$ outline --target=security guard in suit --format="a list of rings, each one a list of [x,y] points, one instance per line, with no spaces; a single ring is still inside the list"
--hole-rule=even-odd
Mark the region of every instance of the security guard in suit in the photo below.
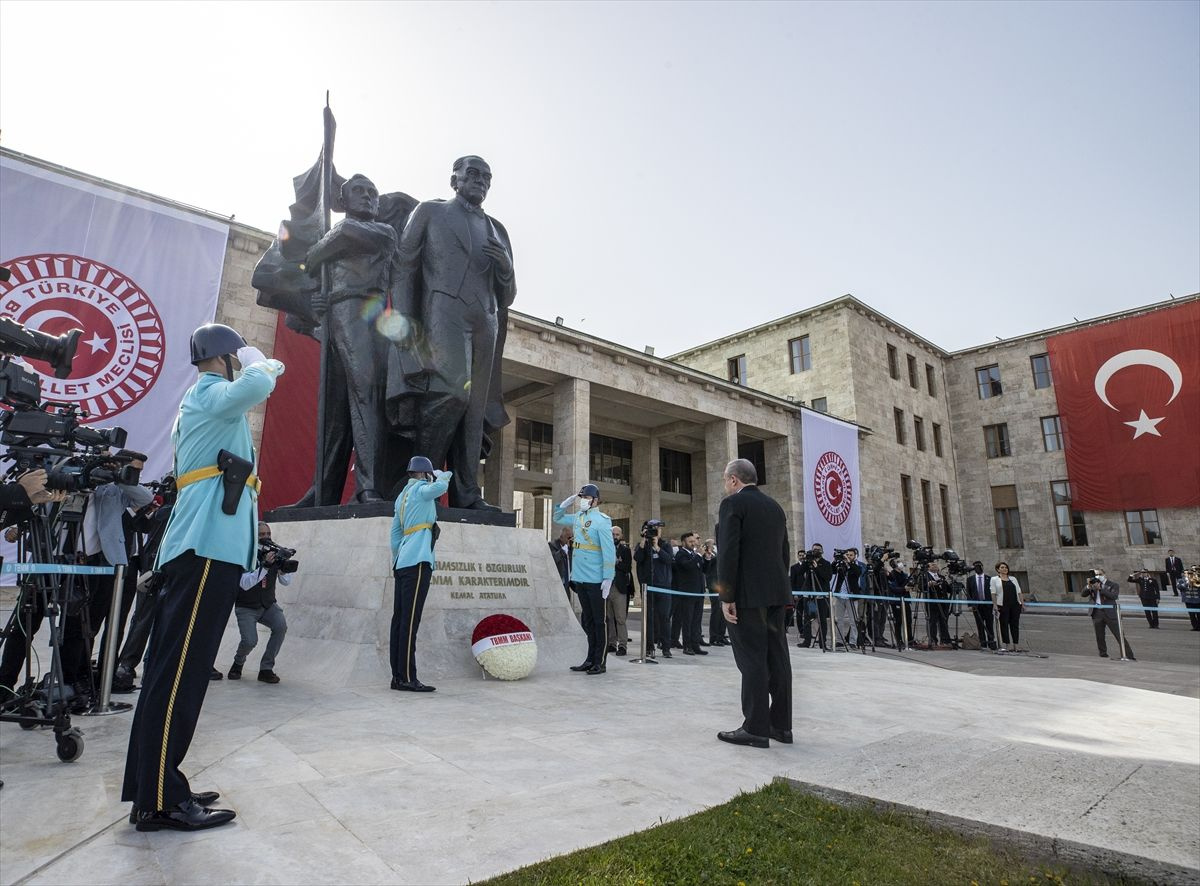
[[[447,492],[452,476],[450,471],[435,471],[430,460],[423,456],[415,456],[407,463],[408,481],[396,500],[391,535],[391,551],[395,579],[394,606],[390,632],[391,690],[433,693],[435,687],[421,683],[417,678],[415,662],[415,643],[434,565],[433,545],[436,540],[436,500]]]
[[[140,832],[167,829],[190,831],[225,824],[236,816],[232,810],[206,808],[218,798],[216,792],[193,793],[186,777],[178,770],[192,739],[222,635],[239,589],[239,576],[253,565],[256,549],[258,479],[253,472],[255,455],[246,412],[268,398],[284,368],[279,361],[267,359],[230,327],[212,323],[198,328],[191,336],[191,361],[201,375],[184,396],[172,431],[179,494],[159,549],[155,567],[166,579],[151,634],[151,652],[131,729],[122,797],[135,805],[130,817]]]
[[[574,532],[573,551],[571,562],[571,584],[579,597],[582,610],[581,624],[588,637],[588,656],[582,664],[571,667],[572,671],[594,675],[606,672],[607,638],[605,603],[610,592],[615,572],[616,557],[611,518],[599,511],[600,493],[596,484],[584,484],[578,493],[567,498],[554,509],[553,520],[555,524],[573,527]],[[576,501],[579,509],[571,516],[565,512]]]

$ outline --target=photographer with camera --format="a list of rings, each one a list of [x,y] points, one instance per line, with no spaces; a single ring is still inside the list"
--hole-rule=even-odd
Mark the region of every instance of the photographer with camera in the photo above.
[[[921,596],[930,602],[926,602],[930,649],[949,650],[954,648],[949,630],[948,621],[950,610],[950,583],[940,572],[935,558],[931,557],[924,562],[925,567],[918,579],[918,586]],[[917,551],[918,562],[922,559],[922,551]]]
[[[224,629],[234,605],[241,575],[255,562],[258,479],[254,473],[254,450],[247,412],[268,398],[285,366],[277,360],[268,360],[229,326],[210,324],[197,328],[191,338],[191,361],[200,376],[183,397],[173,429],[178,496],[155,561],[166,577],[152,628],[151,652],[130,733],[122,799],[133,804],[131,816],[140,832],[167,829],[190,831],[223,825],[235,818],[235,811],[206,808],[218,798],[214,792],[195,794],[179,768],[190,746]]]
[[[802,648],[812,647],[812,619],[815,614],[819,620],[818,643],[822,649],[830,648],[828,637],[828,624],[830,617],[828,595],[833,575],[833,564],[823,557],[823,544],[813,543],[809,551],[798,551],[797,562],[789,569],[789,580],[793,590],[821,594],[817,597],[810,596],[794,597],[796,615],[803,640],[796,645]]]
[[[895,552],[884,561],[884,571],[888,595],[901,600],[890,603],[898,632],[903,619],[904,633],[898,640],[900,650],[905,648],[905,637],[910,648],[913,641],[913,615],[912,606],[909,602],[912,579],[905,567],[905,563],[898,552]]]
[[[856,648],[859,643],[858,619],[856,601],[849,596],[862,593],[860,582],[862,571],[857,562],[856,552],[853,548],[844,550],[835,550],[832,566],[834,574],[833,583],[833,594],[835,598],[834,620],[837,631],[837,648]]]
[[[628,642],[627,617],[632,590],[632,552],[628,543],[624,541],[621,528],[614,525],[611,530],[615,551],[615,569],[611,593],[605,602],[606,625],[609,642],[609,651],[620,657],[626,656]]]
[[[129,566],[132,557],[136,552],[138,539],[133,527],[133,514],[152,504],[154,494],[140,484],[140,471],[145,461],[144,454],[121,450],[112,461],[98,466],[112,474],[113,480],[96,486],[89,497],[82,523],[82,552],[86,565],[102,567]],[[105,647],[111,642],[121,644],[125,623],[136,594],[137,570],[126,568],[123,577],[121,607],[116,625],[108,623],[114,591],[115,575],[94,576],[88,583],[90,592],[87,605],[76,615],[67,617],[64,622],[63,651],[64,680],[75,687],[74,710],[87,710],[98,690],[91,665],[92,652],[96,651],[97,667],[102,667]],[[102,623],[105,630],[100,642],[95,644]]]
[[[263,624],[270,630],[270,636],[260,662],[257,680],[269,684],[277,684],[281,681],[274,671],[275,661],[286,634],[287,626],[284,614],[276,599],[275,593],[277,582],[286,586],[291,583],[291,575],[297,571],[298,563],[294,558],[295,550],[283,548],[272,541],[270,525],[260,522],[258,526],[259,551],[256,569],[243,573],[234,609],[241,639],[227,676],[231,680],[240,680],[245,659],[258,643],[257,624]]]
[[[43,468],[23,472],[14,480],[0,484],[0,528],[6,528],[26,521],[32,517],[34,506],[60,501],[65,497],[65,492],[46,489],[47,473]]]
[[[1119,617],[1114,607],[1119,598],[1119,588],[1116,583],[1107,579],[1102,569],[1095,569],[1092,577],[1088,579],[1087,586],[1082,592],[1082,596],[1090,598],[1093,605],[1090,614],[1094,627],[1099,657],[1109,658],[1106,646],[1105,629],[1107,628],[1121,644],[1121,634]],[[1124,642],[1125,659],[1136,661],[1127,638]]]
[[[670,595],[648,591],[649,586],[670,590],[673,586],[673,571],[674,553],[668,540],[660,535],[666,523],[657,519],[649,519],[643,524],[640,534],[643,542],[634,550],[634,560],[637,565],[637,573],[643,596],[642,603],[646,613],[646,632],[645,643],[647,657],[654,658],[654,644],[659,644],[663,658],[671,658],[671,613],[672,607]]]

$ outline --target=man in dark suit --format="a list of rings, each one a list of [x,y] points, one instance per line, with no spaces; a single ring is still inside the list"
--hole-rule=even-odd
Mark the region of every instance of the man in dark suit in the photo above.
[[[1165,561],[1165,569],[1167,576],[1167,582],[1175,596],[1179,596],[1178,582],[1183,576],[1184,569],[1182,560],[1178,557],[1172,549],[1168,549]]]
[[[683,534],[679,549],[675,552],[674,567],[674,588],[682,593],[676,599],[679,603],[677,610],[684,655],[708,655],[707,651],[701,648],[704,595],[706,591],[705,578],[713,562],[710,555],[706,557],[699,552],[699,537],[694,531]]]
[[[1113,607],[1119,597],[1119,587],[1105,576],[1103,572],[1097,570],[1093,577],[1089,579],[1083,595],[1090,598],[1093,605],[1090,613],[1095,632],[1099,657],[1108,657],[1105,634],[1106,627],[1120,643],[1121,632],[1118,615]],[[1124,641],[1125,658],[1132,661],[1136,660],[1128,640]]]
[[[990,591],[990,577],[985,572],[981,561],[974,561],[973,572],[966,578],[967,596],[972,603],[970,607],[976,623],[981,650],[995,650],[993,606]]]
[[[785,611],[791,601],[789,582],[789,545],[785,514],[780,506],[757,488],[757,473],[751,461],[737,458],[726,466],[723,477],[726,496],[720,505],[718,539],[718,591],[730,629],[735,660],[742,677],[742,707],[745,720],[739,729],[718,733],[718,739],[729,743],[766,748],[771,740],[792,744],[792,673],[785,631]]]
[[[489,191],[492,176],[489,165],[476,155],[456,159],[450,181],[456,196],[448,201],[437,200],[418,203],[405,225],[398,249],[392,307],[403,317],[414,319],[412,335],[389,354],[387,409],[394,431],[415,434],[416,451],[427,454],[437,468],[444,463],[453,474],[449,495],[451,507],[499,510],[483,500],[477,478],[486,429],[496,430],[509,422],[501,400],[501,359],[507,324],[507,310],[514,300],[516,289],[510,240],[504,227],[480,208]]]

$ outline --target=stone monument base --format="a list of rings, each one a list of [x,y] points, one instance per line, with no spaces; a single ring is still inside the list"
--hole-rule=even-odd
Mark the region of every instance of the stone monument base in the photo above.
[[[278,585],[277,595],[289,628],[274,669],[284,678],[340,687],[390,682],[389,631],[393,607],[394,580],[390,567],[390,517],[373,517],[283,522],[276,510],[272,524],[274,541],[296,550],[300,567],[289,586]],[[443,522],[435,551],[437,561],[418,634],[416,661],[419,680],[436,685],[439,679],[482,675],[471,651],[471,635],[477,623],[486,616],[504,612],[528,624],[538,647],[538,662],[531,679],[550,672],[559,673],[586,658],[586,638],[567,598],[541,530]],[[227,672],[238,644],[237,620],[231,619],[222,641],[216,667]],[[260,625],[258,646],[247,656],[244,679],[254,679],[269,633]]]

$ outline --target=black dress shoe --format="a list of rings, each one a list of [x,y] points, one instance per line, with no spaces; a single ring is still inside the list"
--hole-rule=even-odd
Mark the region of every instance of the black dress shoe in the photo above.
[[[684,649],[683,650],[683,654],[686,655],[693,655],[697,654],[690,648],[686,648]]]
[[[615,652],[617,648],[614,644],[609,644],[606,648],[607,653],[611,654]]]
[[[585,672],[589,670],[593,667],[593,663],[589,661],[575,666],[571,666],[570,670],[574,672]]]
[[[490,504],[481,498],[477,500],[468,506],[467,509],[489,512],[501,512],[501,508]]]
[[[192,802],[204,807],[211,806],[220,796],[218,792],[212,791],[205,792],[193,793],[191,796]],[[138,811],[135,804],[131,809],[129,817],[129,824],[137,824]]]
[[[606,665],[599,665],[591,668],[584,673],[591,675],[602,674],[606,672]]]
[[[769,738],[755,735],[747,732],[743,727],[736,730],[724,732],[718,732],[717,736],[719,740],[733,744],[761,748],[769,748]]]
[[[192,831],[220,826],[233,820],[237,816],[233,810],[206,808],[189,799],[173,809],[150,812],[139,812],[137,816],[136,829],[140,831],[155,831],[166,829]]]
[[[770,739],[785,744],[793,744],[793,735],[791,730],[779,730],[772,728],[770,731]]]
[[[619,657],[624,657],[627,653],[627,649],[625,645],[621,645],[617,647],[615,655]]]
[[[1100,652],[1099,653],[1099,657],[1107,658],[1109,657],[1107,652],[1103,651],[1102,651]]]
[[[661,652],[661,658],[672,658],[673,656],[669,648],[664,648]]]
[[[800,642],[795,645],[799,648],[811,648],[812,644],[811,642]]]
[[[212,667],[210,673],[210,681],[218,681],[224,679],[224,675],[215,667]]]
[[[698,655],[709,655],[708,651],[700,648],[693,649],[693,654]]]
[[[683,644],[678,641],[673,641],[671,645],[671,649],[683,649]]]
[[[435,687],[429,686],[420,682],[419,680],[405,681],[393,679],[391,683],[391,689],[400,691],[423,692],[432,692],[436,691]]]
[[[270,684],[277,684],[282,680],[271,670],[260,670],[257,677],[258,681]]]
[[[705,647],[712,645],[702,639],[699,641],[699,645]]]

